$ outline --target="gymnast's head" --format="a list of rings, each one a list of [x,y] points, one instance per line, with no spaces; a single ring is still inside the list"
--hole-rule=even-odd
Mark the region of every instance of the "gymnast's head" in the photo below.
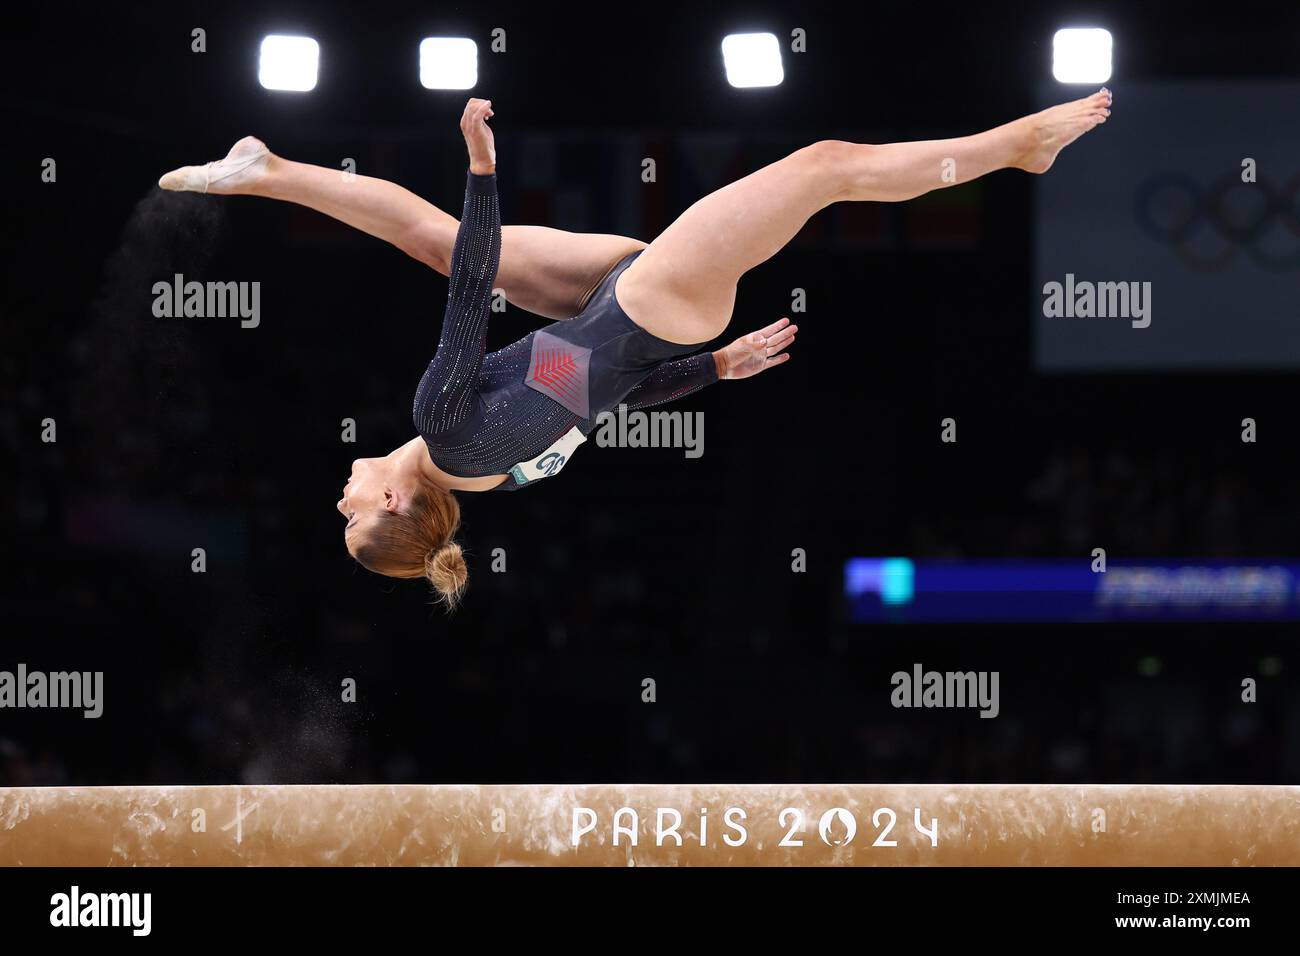
[[[336,508],[348,519],[344,538],[350,554],[367,570],[391,577],[407,579],[426,578],[449,609],[457,604],[466,586],[468,573],[461,546],[452,539],[460,523],[460,506],[452,493],[433,483],[417,469],[405,467],[402,457],[396,453],[383,458],[359,459],[352,464],[352,472]]]

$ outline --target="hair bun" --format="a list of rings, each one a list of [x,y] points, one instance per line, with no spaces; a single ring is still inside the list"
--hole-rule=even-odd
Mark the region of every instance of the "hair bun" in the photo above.
[[[451,608],[457,604],[467,584],[468,570],[461,546],[453,541],[449,541],[437,549],[430,551],[425,558],[425,575],[445,603]]]

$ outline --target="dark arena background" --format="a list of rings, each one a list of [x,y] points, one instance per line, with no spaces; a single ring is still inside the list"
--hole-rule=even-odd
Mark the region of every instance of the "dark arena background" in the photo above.
[[[134,4],[12,11],[6,33],[2,441],[7,459],[1,671],[102,672],[102,710],[0,709],[0,786],[8,788],[336,785],[713,786],[720,814],[746,786],[873,785],[898,794],[899,827],[911,828],[913,785],[940,785],[996,803],[999,785],[1122,786],[1141,809],[1142,794],[1273,794],[1275,808],[1227,823],[1224,853],[1180,856],[1199,824],[1158,833],[1151,857],[1027,854],[908,862],[1232,865],[1300,861],[1300,656],[1300,509],[1295,502],[1300,368],[1300,14],[1294,5],[977,4],[972,5],[712,3],[671,6],[260,3]],[[742,279],[727,340],[787,316],[800,326],[790,362],[751,381],[722,382],[662,409],[703,415],[703,451],[587,445],[561,477],[513,495],[461,495],[470,584],[460,609],[448,615],[423,583],[371,575],[348,556],[335,506],[352,463],[412,439],[411,398],[438,340],[448,280],[391,246],[308,209],[265,199],[163,192],[154,184],[170,168],[217,158],[246,133],[288,158],[395,181],[458,217],[467,158],[458,122],[469,95],[493,100],[502,221],[652,239],[697,199],[818,139],[884,143],[967,135],[1097,89],[1054,78],[1054,34],[1067,26],[1109,30],[1114,116],[1064,151],[1043,177],[1008,170],[902,203],[841,203],[819,212],[787,247]],[[154,316],[155,283],[176,277],[260,285],[260,318]],[[1050,315],[1046,286],[1068,280],[1144,286],[1146,318]],[[996,706],[901,706],[894,674],[996,674]],[[307,93],[265,89],[257,79],[264,35],[312,36],[320,46],[317,84]],[[477,77],[471,89],[424,89],[416,50],[422,37],[469,37],[477,44]],[[727,83],[721,38],[756,31],[778,38],[783,81],[754,89]],[[0,863],[179,862],[160,856],[34,856],[13,825],[17,788],[0,800]],[[501,348],[544,322],[513,305],[491,318],[488,349]],[[1109,888],[1083,911],[1098,924],[1129,912]]]

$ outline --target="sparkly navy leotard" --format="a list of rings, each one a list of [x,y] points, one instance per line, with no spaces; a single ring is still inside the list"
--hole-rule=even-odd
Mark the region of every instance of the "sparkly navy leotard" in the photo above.
[[[696,348],[660,340],[634,323],[619,306],[613,290],[618,276],[640,253],[634,253],[618,263],[598,287],[578,316],[542,328],[496,352],[485,354],[486,335],[501,244],[501,227],[495,175],[469,174],[462,217],[452,255],[449,295],[437,351],[422,378],[415,396],[413,419],[435,465],[458,478],[507,474],[500,489],[513,490],[529,482],[514,467],[537,457],[576,428],[584,437],[598,426],[597,416],[624,403],[631,409],[647,407],[689,394],[718,379],[711,352],[675,358]]]

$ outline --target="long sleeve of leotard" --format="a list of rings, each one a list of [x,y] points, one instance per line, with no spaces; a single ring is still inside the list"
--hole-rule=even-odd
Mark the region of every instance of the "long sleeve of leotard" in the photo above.
[[[702,352],[695,355],[661,364],[626,396],[625,402],[630,409],[637,409],[660,404],[680,398],[697,391],[719,380],[718,372],[712,352]]]
[[[495,174],[479,175],[469,172],[463,212],[453,249],[448,299],[437,350],[417,389],[413,414],[415,426],[425,438],[455,430],[466,421],[476,399],[479,374],[483,360],[493,285],[499,264],[501,241],[501,222]]]

